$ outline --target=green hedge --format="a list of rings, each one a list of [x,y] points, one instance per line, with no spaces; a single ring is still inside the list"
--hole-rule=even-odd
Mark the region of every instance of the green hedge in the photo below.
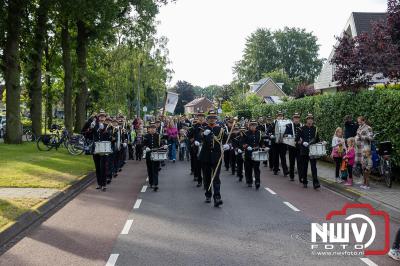
[[[294,112],[301,113],[303,120],[309,112],[314,114],[316,123],[322,138],[330,143],[335,130],[339,126],[344,128],[343,118],[347,115],[351,114],[355,118],[361,115],[365,116],[375,132],[383,132],[379,139],[382,140],[388,140],[392,141],[394,148],[394,154],[393,158],[396,165],[400,167],[400,136],[399,132],[400,126],[400,90],[375,90],[373,91],[364,91],[357,94],[343,92],[335,94],[320,95],[294,100],[277,105],[269,105],[265,104],[249,106],[244,105],[238,105],[236,111],[238,116],[250,115],[254,118],[261,116],[271,115],[273,118],[278,110],[283,111],[287,117],[291,117]]]

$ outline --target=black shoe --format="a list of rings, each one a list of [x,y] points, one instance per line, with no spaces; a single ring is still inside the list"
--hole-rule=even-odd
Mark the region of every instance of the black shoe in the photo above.
[[[155,186],[153,189],[154,192],[157,192],[159,188],[157,187],[159,186]]]
[[[110,184],[111,183],[111,179],[108,179],[107,182],[107,184]]]
[[[120,172],[122,171],[122,168],[121,168],[117,171]]]
[[[307,188],[307,184],[303,184],[303,188]]]
[[[314,184],[313,186],[315,190],[319,189],[320,188],[320,184]]]
[[[257,191],[260,187],[260,184],[256,184],[255,187]]]
[[[202,183],[198,183],[196,186],[197,187],[201,187],[202,185]]]
[[[276,171],[273,172],[274,175],[278,175],[278,172]]]
[[[207,197],[206,198],[205,203],[211,203],[211,198]]]
[[[101,189],[102,187],[101,186],[97,186],[96,189]]]
[[[173,160],[173,163],[175,163],[175,160]]]
[[[239,177],[238,182],[242,182],[242,178],[240,178]]]
[[[223,201],[220,199],[214,199],[214,207],[218,207],[223,204]]]
[[[193,181],[196,182],[198,181],[198,177],[194,177]]]
[[[294,178],[290,178],[290,181],[294,182]]]
[[[106,186],[103,186],[102,189],[103,192],[107,191],[106,190]]]
[[[116,172],[113,176],[113,178],[116,178],[118,175]]]
[[[252,184],[247,184],[247,185],[250,189],[252,186]]]

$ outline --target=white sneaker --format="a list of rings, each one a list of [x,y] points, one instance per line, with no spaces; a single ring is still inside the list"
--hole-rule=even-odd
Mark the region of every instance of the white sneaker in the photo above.
[[[387,255],[393,259],[399,261],[400,259],[400,250],[396,249],[390,249],[390,250]]]

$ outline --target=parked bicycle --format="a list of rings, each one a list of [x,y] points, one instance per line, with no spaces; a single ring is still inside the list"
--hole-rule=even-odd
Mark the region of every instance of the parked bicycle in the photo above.
[[[31,128],[29,127],[25,127],[23,130],[23,140],[28,142],[32,142],[36,141],[36,135],[33,133]]]

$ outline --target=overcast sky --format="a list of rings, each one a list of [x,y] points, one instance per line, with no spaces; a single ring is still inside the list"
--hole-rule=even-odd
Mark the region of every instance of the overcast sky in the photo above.
[[[285,26],[292,27],[300,27],[313,32],[317,38],[320,45],[320,57],[327,58],[335,42],[334,36],[340,34],[352,12],[386,12],[386,0],[257,0],[177,0],[176,4],[170,4],[162,8],[158,18],[161,24],[158,29],[159,34],[168,37],[170,56],[175,73],[173,77],[172,84],[179,80],[186,80],[194,85],[205,86],[213,84],[221,85],[229,83],[233,78],[232,67],[235,61],[240,60],[244,47],[246,37],[260,27],[266,27],[273,30],[281,29]]]

